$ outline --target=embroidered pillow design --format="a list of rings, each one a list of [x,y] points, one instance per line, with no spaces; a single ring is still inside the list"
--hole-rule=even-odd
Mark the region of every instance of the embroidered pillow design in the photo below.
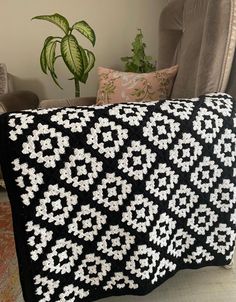
[[[161,70],[149,73],[144,73],[140,74],[136,73],[115,71],[115,70],[99,67],[98,71],[99,81],[99,88],[97,96],[97,104],[101,105],[108,104],[126,102],[145,101],[162,99],[163,98],[168,98],[170,95],[178,69],[177,65],[170,68]]]

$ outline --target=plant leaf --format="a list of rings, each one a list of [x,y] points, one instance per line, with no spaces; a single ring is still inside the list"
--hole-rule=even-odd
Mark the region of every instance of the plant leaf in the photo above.
[[[81,54],[81,49],[76,39],[73,35],[67,35],[62,39],[61,44],[61,53],[64,61],[68,68],[75,77],[79,79],[83,76],[84,70],[82,52]]]
[[[55,84],[61,89],[63,89],[60,85],[57,80],[57,76],[54,71],[50,71],[51,76]]]
[[[82,83],[86,83],[87,81],[90,70],[94,67],[95,61],[95,57],[93,53],[86,49],[81,48],[81,51],[83,59],[84,71],[83,75],[80,80]]]
[[[50,36],[48,37],[47,37],[44,43],[44,46],[41,52],[40,59],[40,63],[42,71],[46,74],[47,74],[48,65],[47,64],[46,53],[45,48],[47,47],[48,43],[54,39],[56,38],[51,36]]]
[[[84,49],[85,52],[87,57],[88,63],[86,67],[85,68],[84,74],[85,72],[85,74],[90,72],[90,71],[94,66],[95,62],[96,58],[95,60],[95,55],[90,51],[86,49]]]
[[[51,41],[46,45],[45,50],[45,55],[48,68],[50,71],[54,71],[54,65],[56,54],[56,46],[57,42],[55,41]]]
[[[88,76],[90,74],[87,73],[85,74],[83,74],[82,79],[81,77],[80,81],[85,84],[87,82]]]
[[[46,38],[44,43],[44,47],[51,41],[54,39],[58,38],[56,37],[50,36]]]
[[[56,14],[50,15],[43,15],[37,16],[31,19],[33,20],[35,19],[48,21],[56,25],[61,29],[63,30],[65,34],[68,34],[69,30],[70,30],[68,21],[67,20],[65,17],[57,13]]]
[[[46,74],[47,74],[47,64],[45,52],[45,48],[43,48],[41,52],[40,59],[40,63],[42,71]]]
[[[88,39],[92,44],[94,46],[96,42],[96,36],[94,31],[88,23],[84,21],[78,21],[80,22],[76,22],[73,26],[72,29],[74,29],[78,31]]]
[[[57,80],[57,76],[55,72],[54,67],[56,59],[60,57],[61,56],[56,56],[56,49],[57,41],[50,40],[49,39],[47,43],[44,47],[45,55],[47,66],[50,72],[50,74],[54,82],[58,87],[62,89],[62,88],[58,82]]]
[[[83,66],[84,70],[85,71],[85,70],[88,65],[88,59],[84,48],[80,47],[80,49],[82,56]],[[86,82],[88,78],[88,74],[85,74],[85,72],[83,72],[83,74],[80,80],[82,83],[86,83]]]

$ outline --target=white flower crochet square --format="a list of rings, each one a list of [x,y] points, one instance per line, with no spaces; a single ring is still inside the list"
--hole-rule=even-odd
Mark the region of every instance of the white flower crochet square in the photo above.
[[[205,156],[202,161],[199,165],[191,175],[190,179],[193,184],[204,193],[208,193],[209,191],[220,177],[222,175],[223,171],[210,157]]]
[[[210,245],[213,249],[215,251],[219,254],[226,255],[226,259],[231,260],[232,256],[232,252],[234,252],[235,243],[236,235],[234,230],[233,230],[225,224],[221,223],[218,227],[214,229],[210,236],[207,237],[206,243]]]
[[[170,158],[178,168],[179,168],[184,172],[189,172],[189,171],[191,167],[200,156],[202,153],[203,147],[195,139],[192,135],[188,133],[184,133],[181,139],[179,139],[178,143],[174,145],[174,147],[170,152]]]
[[[8,124],[11,129],[12,127],[12,130],[10,130],[9,136],[12,141],[17,141],[18,137],[19,136],[23,134],[25,130],[29,128],[29,125],[34,123],[34,116],[32,115],[28,115],[20,113],[16,113],[18,114],[11,114],[9,115],[13,117],[9,120]]]
[[[73,154],[69,158],[68,162],[65,162],[64,167],[60,171],[60,176],[61,180],[66,181],[66,183],[72,185],[72,187],[76,188],[78,187],[82,191],[88,192],[95,179],[97,178],[99,173],[103,170],[103,162],[98,161],[96,157],[92,157],[90,153],[86,153],[83,149],[75,149]]]
[[[193,110],[195,106],[194,103],[187,101],[183,100],[177,101],[179,100],[176,100],[172,101],[167,101],[161,105],[161,108],[162,110],[172,114],[176,117],[181,119],[182,120],[188,120],[192,114]],[[197,101],[198,99],[196,98],[195,100]],[[192,100],[194,100],[193,98]]]
[[[154,284],[160,280],[161,278],[167,274],[167,272],[171,272],[175,270],[177,266],[176,264],[171,261],[167,259],[163,258],[160,262],[160,263],[154,275],[154,278],[152,280],[152,284]]]
[[[201,246],[197,246],[196,249],[185,258],[184,259],[184,263],[188,263],[190,264],[195,263],[199,264],[203,262],[203,261],[210,262],[214,260],[216,258],[213,255]]]
[[[199,200],[199,196],[194,192],[186,185],[180,185],[180,187],[172,197],[170,201],[169,200],[169,204],[168,208],[180,218],[186,218],[188,214],[190,211],[198,201]]]
[[[227,167],[232,167],[236,160],[236,137],[235,133],[233,133],[231,129],[226,129],[218,141],[217,145],[214,146],[214,154],[218,157],[216,158],[220,159],[223,164]]]
[[[182,229],[178,229],[176,234],[175,234],[168,247],[167,252],[169,254],[176,258],[180,258],[184,252],[190,248],[194,243],[196,239],[192,237],[192,236]]]
[[[145,137],[156,146],[160,149],[163,150],[167,150],[169,145],[171,144],[176,135],[180,130],[180,123],[179,123],[174,120],[169,118],[161,113],[153,113],[146,125],[143,129],[143,136]]]
[[[35,168],[30,168],[28,164],[26,163],[21,163],[19,159],[15,159],[12,163],[13,169],[20,176],[16,177],[15,181],[17,186],[23,190],[24,192],[21,196],[21,200],[24,205],[29,206],[35,195],[39,190],[40,185],[44,184],[43,173],[39,172],[37,173]]]
[[[65,225],[65,220],[69,218],[70,213],[78,201],[77,195],[73,195],[70,191],[66,191],[65,188],[60,187],[57,183],[56,185],[49,185],[47,191],[44,192],[44,197],[39,200],[39,204],[36,208],[36,217],[41,217],[42,220],[45,220],[56,225]]]
[[[97,245],[97,250],[102,252],[107,255],[111,257],[115,260],[119,260],[121,261],[127,253],[128,250],[130,250],[135,241],[135,236],[133,236],[127,231],[126,231],[118,225],[111,225],[108,231],[106,231],[105,236],[102,236],[101,240]]]
[[[77,244],[78,243],[74,243],[70,240],[67,240],[64,238],[56,241],[56,244],[52,246],[51,251],[46,256],[47,259],[42,263],[43,265],[43,271],[47,271],[48,270],[52,273],[59,274],[63,275],[67,273],[70,273],[73,266],[74,267],[75,266],[75,262],[78,260],[78,256],[82,254],[83,247]]]
[[[57,123],[57,124],[62,126],[67,129],[70,129],[72,133],[80,133],[84,130],[82,129],[87,126],[87,123],[91,121],[91,120],[94,116],[94,112],[90,110],[86,109],[74,108],[65,108],[52,115],[51,120],[52,121]]]
[[[39,256],[43,254],[44,250],[48,244],[52,240],[53,234],[53,232],[48,230],[45,228],[41,228],[39,224],[34,224],[33,221],[29,221],[26,225],[26,231],[30,237],[28,237],[27,243],[29,247],[30,251],[30,256],[33,261],[37,261],[39,258]]]
[[[44,125],[39,123],[36,129],[33,130],[31,135],[27,135],[27,141],[22,144],[22,153],[28,155],[30,159],[36,159],[37,163],[42,164],[47,168],[56,168],[56,162],[61,161],[61,157],[65,152],[66,148],[69,147],[69,137],[65,136],[60,132],[53,128],[49,128],[49,125]]]
[[[97,124],[96,122],[93,128],[91,128],[90,134],[87,135],[87,144],[92,146],[94,149],[107,158],[115,158],[116,154],[125,143],[125,142],[128,138],[128,130],[122,127],[114,122],[107,119],[108,118],[103,118],[99,117]]]
[[[98,286],[103,280],[111,269],[111,264],[109,263],[105,260],[101,259],[101,257],[97,256],[96,257],[94,253],[90,254],[87,254],[84,259],[79,266],[77,271],[75,273],[75,280],[79,279],[81,281],[91,285],[92,286]]]
[[[140,286],[134,282],[135,281],[131,279],[127,276],[122,273],[124,272],[115,272],[114,276],[111,277],[111,278],[103,288],[106,291],[111,290],[115,288],[120,289],[127,288],[132,289],[136,289]]]
[[[126,263],[126,270],[130,272],[130,273],[134,275],[141,280],[150,279],[159,260],[160,254],[151,248],[146,245],[139,245],[137,249]]]
[[[126,200],[129,194],[131,193],[132,189],[132,185],[130,184],[125,180],[118,176],[117,177],[115,173],[106,173],[106,178],[102,179],[102,183],[98,185],[96,190],[93,193],[93,200],[97,202],[107,208],[111,211],[115,211],[118,212],[121,205],[122,207],[124,200]]]
[[[233,100],[229,95],[226,99],[225,94],[223,98],[220,98],[218,94],[212,93],[213,94],[208,94],[208,97],[205,98],[205,104],[210,108],[217,111],[219,113],[226,117],[230,117],[232,112],[233,106]]]
[[[139,106],[138,104],[133,105],[131,104],[128,105],[124,104],[120,104],[115,106],[109,110],[109,114],[114,116],[118,119],[120,119],[124,122],[129,124],[131,126],[139,126],[147,112],[148,111],[146,107]]]
[[[187,222],[187,226],[199,235],[205,235],[215,223],[218,219],[218,215],[205,204],[200,204],[188,220]]]
[[[72,223],[68,225],[68,232],[72,234],[77,238],[84,239],[82,240],[89,241],[93,241],[98,234],[98,233],[102,228],[105,223],[106,225],[107,217],[107,216],[98,211],[94,208],[89,205],[81,205],[81,210],[77,213],[75,218],[73,218]]]
[[[87,290],[82,289],[84,288],[80,288],[77,286],[73,286],[75,285],[72,284],[68,285],[63,288],[63,292],[59,295],[59,300],[55,301],[58,302],[74,302],[78,299],[77,298],[81,299],[85,298],[89,295],[89,291]]]
[[[174,185],[178,183],[179,175],[175,174],[166,164],[162,163],[163,164],[159,164],[158,169],[155,169],[153,174],[150,177],[150,181],[149,179],[146,183],[146,190],[148,191],[156,197],[157,197],[161,200],[167,200],[168,196],[171,192],[171,190],[176,186]]]
[[[210,202],[218,209],[222,212],[228,213],[233,207],[236,203],[236,188],[234,184],[228,179],[224,179],[223,181],[215,191],[210,196]]]
[[[122,222],[124,222],[138,232],[141,232],[146,233],[148,228],[154,220],[155,217],[158,212],[158,205],[151,201],[147,198],[145,198],[143,194],[138,194],[140,195],[135,195],[133,200],[130,201],[130,205],[126,207],[126,211],[122,213]]]
[[[135,180],[142,180],[152,166],[156,159],[156,154],[154,153],[144,145],[143,145],[138,141],[131,141],[131,146],[127,148],[127,152],[123,153],[123,155],[122,159],[118,160],[118,169],[122,170],[123,172],[127,174]]]
[[[159,218],[160,219],[157,219],[156,223],[152,231],[150,232],[149,237],[150,241],[154,243],[157,246],[162,248],[167,246],[170,239],[172,235],[177,223],[175,220],[165,213],[162,213]]]
[[[34,283],[36,287],[36,291],[35,292],[36,296],[40,296],[37,298],[40,299],[39,302],[51,302],[51,298],[54,294],[56,289],[59,288],[60,284],[60,281],[58,280],[48,279],[47,277],[43,277],[40,275],[36,275],[34,278]]]
[[[193,123],[193,129],[201,138],[203,140],[207,143],[208,143],[212,144],[214,140],[216,138],[220,131],[223,126],[223,119],[221,118],[217,115],[210,111],[205,108],[200,108],[196,118],[194,122]]]

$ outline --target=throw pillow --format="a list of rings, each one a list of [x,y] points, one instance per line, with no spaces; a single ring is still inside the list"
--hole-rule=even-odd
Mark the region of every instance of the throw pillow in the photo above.
[[[115,70],[99,67],[98,71],[99,81],[99,86],[96,103],[100,105],[116,103],[129,102],[156,100],[170,97],[175,78],[178,70],[178,66],[177,65],[170,68],[148,73],[137,74],[137,73],[115,71]]]

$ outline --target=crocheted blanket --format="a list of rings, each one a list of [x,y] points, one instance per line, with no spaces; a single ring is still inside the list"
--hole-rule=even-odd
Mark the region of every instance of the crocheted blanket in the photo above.
[[[15,236],[23,294],[26,302],[91,301],[109,296],[130,294],[145,295],[182,269],[230,264],[233,256],[236,234],[236,104],[227,94],[210,94],[193,100],[166,100],[150,103],[145,103],[35,110],[6,114],[0,117],[1,127],[1,160],[4,176],[12,207]]]

